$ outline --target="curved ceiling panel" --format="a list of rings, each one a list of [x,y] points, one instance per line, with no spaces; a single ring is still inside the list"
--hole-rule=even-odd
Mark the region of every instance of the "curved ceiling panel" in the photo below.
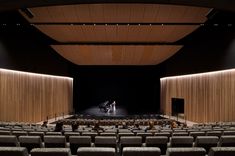
[[[51,25],[38,25],[37,28],[41,31],[46,34],[50,37],[57,41],[66,43],[73,42],[129,42],[175,42],[184,37],[198,28],[200,26],[192,25],[181,25],[183,26],[175,25],[176,26],[170,25],[166,25],[162,26],[160,25],[136,26],[132,25],[126,26],[120,25],[116,26],[112,25],[108,25],[82,26],[69,26],[55,25],[57,26]]]
[[[137,45],[52,45],[51,47],[55,50],[61,55],[65,58],[74,63],[78,65],[155,65],[160,63],[167,59],[176,53],[180,49],[184,46],[178,45],[157,45],[145,46],[141,45],[135,46]]]
[[[186,6],[168,5],[156,4],[82,4],[78,5],[53,6],[33,8],[30,9],[33,14],[34,14],[34,18],[26,18],[31,22],[47,22],[51,23],[60,22],[77,22],[84,23],[88,22],[99,23],[110,23],[114,22],[119,23],[123,22],[126,23],[133,23],[137,22],[144,23],[158,22],[163,23],[198,23],[206,21],[206,15],[210,9],[206,8]]]

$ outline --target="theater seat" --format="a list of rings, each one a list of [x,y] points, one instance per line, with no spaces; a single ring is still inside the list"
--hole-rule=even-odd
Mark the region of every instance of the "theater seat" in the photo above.
[[[193,137],[191,136],[174,136],[171,138],[170,145],[172,147],[192,147],[193,145]]]
[[[221,136],[220,140],[219,141],[218,146],[225,147],[235,147],[235,136]]]
[[[65,132],[64,135],[66,139],[67,142],[69,142],[69,137],[72,136],[80,136],[80,133],[78,132]]]
[[[116,148],[116,136],[96,136],[95,139],[95,146],[98,147],[111,147]]]
[[[79,149],[78,147],[77,154],[79,156],[115,156],[115,150],[114,148],[106,147],[80,147]]]
[[[123,156],[160,156],[161,152],[160,148],[154,147],[124,147],[123,150]]]
[[[31,154],[31,156],[71,156],[71,152],[69,148],[34,148],[36,149],[32,149]]]
[[[29,132],[28,135],[31,136],[40,136],[42,141],[44,141],[44,132]]]
[[[11,135],[11,131],[0,130],[0,135]]]
[[[168,141],[168,137],[164,136],[147,136],[146,139],[146,146],[149,147],[159,147],[161,149],[161,153],[162,155],[166,153],[167,145]]]
[[[49,148],[53,148],[60,147],[62,148],[67,146],[66,145],[65,136],[44,136],[44,141],[45,147]]]
[[[218,144],[219,138],[216,136],[198,136],[195,141],[195,147],[201,147],[205,148],[207,153],[208,153],[211,147],[217,147],[217,142]]]
[[[212,147],[209,152],[208,156],[235,156],[235,147]]]
[[[41,138],[40,136],[19,136],[19,140],[21,148],[22,147],[26,147],[29,153],[33,148],[40,148],[42,147],[42,143]]]
[[[123,147],[138,147],[142,146],[142,137],[138,136],[122,136],[120,139],[120,149],[122,152]]]
[[[91,136],[71,136],[69,137],[70,147],[71,151],[73,155],[77,153],[77,149],[80,147],[91,147]]]
[[[14,147],[19,146],[18,141],[16,136],[6,135],[0,135],[0,146],[3,147]]]
[[[28,156],[28,152],[26,148],[24,147],[0,147],[0,155],[3,156]]]
[[[166,156],[205,156],[206,154],[206,152],[204,148],[201,148],[193,147],[191,148],[168,148],[166,154]]]

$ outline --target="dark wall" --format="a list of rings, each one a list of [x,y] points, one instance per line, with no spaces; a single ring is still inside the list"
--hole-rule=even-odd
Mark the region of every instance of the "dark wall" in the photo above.
[[[235,68],[235,24],[233,24],[235,20],[234,14],[228,14],[224,15],[218,14],[217,16],[219,19],[215,21],[214,20],[210,21],[215,23],[219,21],[221,22],[216,26],[210,25],[201,27],[190,35],[178,42],[184,44],[184,47],[172,57],[163,63],[161,64],[165,73],[163,76],[188,74],[212,71],[221,70],[232,68]],[[230,23],[232,26],[227,25]]]
[[[102,102],[112,99],[116,101],[117,105],[122,106],[127,109],[128,113],[132,114],[153,113],[157,113],[159,109],[159,97],[160,93],[159,86],[160,88],[159,72],[156,72],[157,69],[156,66],[78,66],[73,68],[74,86],[74,106],[77,112],[88,108],[94,106],[98,106]]]
[[[68,75],[68,66],[69,62],[67,61],[53,50],[49,45],[50,41],[51,42],[49,38],[38,31],[35,27],[28,25],[26,21],[20,16],[18,12],[8,12],[0,14],[0,22],[1,20],[0,29],[0,68],[4,68],[31,72],[51,74],[60,75]],[[16,26],[16,23],[21,23],[21,25]]]

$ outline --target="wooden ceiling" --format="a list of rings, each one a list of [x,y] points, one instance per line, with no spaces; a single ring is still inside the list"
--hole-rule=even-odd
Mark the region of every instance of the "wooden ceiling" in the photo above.
[[[68,22],[72,23],[75,22],[86,23],[90,22],[95,23],[136,23],[134,22],[141,23],[152,23],[156,22],[163,23],[196,23],[205,22],[206,18],[205,16],[208,12],[209,8],[204,8],[184,6],[171,5],[149,4],[84,4],[82,5],[74,5],[56,6],[44,7],[32,8],[30,9],[34,15],[34,18],[28,20],[31,22],[46,22],[50,23],[61,22]]]
[[[165,42],[175,42],[184,37],[198,28],[199,26],[192,25],[182,26],[177,25],[177,26],[173,25],[159,26],[161,25],[143,26],[132,25],[126,26],[121,25],[117,26],[107,26],[103,25],[89,26],[73,26],[55,25],[57,26],[51,25],[38,25],[37,28],[55,40],[61,42]]]
[[[51,46],[61,55],[72,62],[81,65],[150,65],[157,64],[165,60],[177,52],[183,45],[176,46],[174,43],[196,30],[199,26],[192,23],[204,23],[207,20],[206,15],[210,9],[195,7],[170,5],[152,4],[84,4],[80,5],[51,6],[47,7],[29,8],[35,17],[29,19],[22,11],[21,13],[26,19],[42,32],[59,43],[60,44]],[[166,43],[170,46],[162,45],[149,45],[152,43]],[[117,45],[116,43],[124,43],[124,44]],[[125,43],[132,43],[132,45],[126,44]],[[190,23],[192,24],[181,24],[183,23]],[[90,45],[93,43],[97,43],[94,45]],[[162,25],[158,23],[165,23]]]
[[[83,65],[152,65],[159,64],[173,55],[180,49],[182,48],[182,46],[174,45],[152,45],[148,46],[144,45],[52,45],[52,48],[56,50],[59,54],[66,58],[70,61],[76,64]]]

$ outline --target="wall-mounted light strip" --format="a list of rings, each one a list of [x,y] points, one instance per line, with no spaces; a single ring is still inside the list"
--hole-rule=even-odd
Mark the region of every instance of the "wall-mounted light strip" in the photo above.
[[[235,69],[226,69],[228,70],[223,70],[208,72],[201,73],[191,74],[184,75],[174,76],[164,77],[159,80],[174,79],[185,78],[192,77],[203,76],[214,75],[224,73],[235,72]]]
[[[35,73],[29,72],[19,71],[7,69],[0,68],[0,72],[5,72],[14,73],[12,74],[16,73],[25,75],[38,76],[44,77],[55,78],[64,79],[73,80],[73,78],[69,77],[61,76],[51,75],[45,74]]]

